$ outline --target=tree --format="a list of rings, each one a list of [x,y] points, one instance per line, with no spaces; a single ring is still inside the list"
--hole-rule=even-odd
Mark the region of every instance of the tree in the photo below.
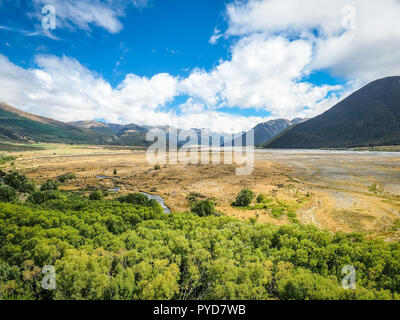
[[[27,201],[38,205],[42,204],[50,200],[54,200],[65,199],[59,192],[60,191],[49,190],[47,191],[41,191],[33,192],[27,199]]]
[[[117,175],[117,169],[114,169],[113,175]]]
[[[212,215],[215,213],[214,204],[212,201],[208,200],[202,200],[204,201],[199,201],[195,203],[195,204],[191,210],[192,212],[197,214],[198,216],[203,217]]]
[[[0,201],[3,202],[11,202],[15,200],[17,195],[15,189],[9,186],[5,185],[1,186],[0,187]]]
[[[67,173],[62,175],[61,174],[58,178],[58,181],[62,183],[66,182],[67,180],[71,180],[76,178],[76,175],[73,173]]]
[[[36,184],[32,181],[28,181],[24,183],[23,183],[19,189],[20,192],[25,193],[31,194],[32,193],[36,191]]]
[[[58,184],[54,181],[50,179],[49,179],[41,186],[40,191],[54,191],[58,190]]]
[[[4,180],[5,184],[6,184],[18,191],[24,184],[28,182],[28,180],[25,175],[20,174],[17,172],[11,172],[4,177]]]
[[[129,203],[135,205],[142,205],[146,206],[149,204],[149,200],[147,196],[143,194],[139,193],[134,193],[132,194],[131,194],[118,198],[118,202],[119,201],[123,203]]]
[[[100,191],[95,191],[90,194],[89,199],[93,201],[97,201],[102,200],[102,195]]]
[[[242,189],[238,195],[234,204],[237,206],[242,206],[244,207],[250,205],[254,197],[255,196],[253,191],[245,189]]]

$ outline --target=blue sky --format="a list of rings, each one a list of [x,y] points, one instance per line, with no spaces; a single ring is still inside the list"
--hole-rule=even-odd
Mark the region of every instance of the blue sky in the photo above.
[[[5,4],[0,12],[1,25],[14,28],[16,32],[1,29],[2,45],[2,52],[14,62],[22,66],[29,67],[33,65],[33,56],[38,53],[43,54],[65,55],[77,58],[81,63],[90,69],[100,73],[109,81],[115,85],[121,81],[127,73],[150,77],[155,74],[165,72],[174,75],[185,75],[192,69],[199,66],[209,69],[213,67],[220,58],[226,58],[229,53],[229,43],[221,42],[214,46],[209,44],[210,36],[216,26],[227,27],[223,16],[226,1],[213,0],[189,1],[181,0],[152,0],[147,7],[139,8],[131,6],[126,10],[126,16],[119,19],[124,26],[121,31],[115,34],[111,34],[102,28],[94,27],[89,30],[62,28],[57,28],[50,32],[61,41],[56,41],[44,36],[26,37],[16,30],[36,31],[40,21],[30,18],[27,14],[38,10],[30,1],[10,1]]]
[[[353,58],[359,56],[369,62],[371,57],[359,54],[367,39],[363,19],[370,21],[369,13],[375,11],[373,5],[360,5],[359,1],[352,1],[357,16],[342,10],[346,4],[340,0],[334,0],[330,6],[315,4],[298,16],[296,7],[303,0],[244,0],[240,2],[213,0],[44,0],[22,1],[0,0],[0,86],[0,99],[28,111],[65,121],[97,119],[122,123],[133,122],[145,125],[160,125],[169,124],[184,127],[209,127],[223,132],[234,127],[238,131],[245,130],[260,122],[275,118],[312,117],[326,110],[352,91],[369,81],[396,71],[397,56],[365,70],[365,63]],[[41,23],[43,6],[51,4],[56,8],[56,30],[44,30]],[[387,0],[386,11],[400,10],[397,3]],[[372,57],[388,56],[387,52],[373,48]],[[351,27],[352,19],[357,17],[358,29]],[[349,36],[355,39],[344,48],[340,44],[349,41]],[[386,37],[383,33],[376,41],[381,44]],[[347,17],[350,22],[350,28],[342,23]],[[316,19],[314,13],[319,11],[322,19]],[[287,2],[287,10],[282,10],[282,2]],[[382,23],[377,16],[376,24]],[[398,21],[389,21],[394,26]],[[391,39],[398,37],[396,32]]]

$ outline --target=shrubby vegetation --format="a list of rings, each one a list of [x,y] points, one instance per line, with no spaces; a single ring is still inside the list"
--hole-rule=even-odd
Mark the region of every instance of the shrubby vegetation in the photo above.
[[[101,200],[103,196],[101,192],[99,191],[95,191],[93,192],[89,195],[89,199],[93,201],[97,201]]]
[[[11,187],[16,191],[22,193],[29,193],[29,194],[35,191],[36,187],[34,182],[28,180],[26,176],[18,173],[19,172],[12,172],[6,173],[0,170],[0,176],[3,182],[7,185]]]
[[[71,180],[76,178],[76,175],[73,173],[67,173],[62,175],[61,174],[58,178],[58,181],[62,183],[66,182],[67,180]]]
[[[5,154],[0,154],[0,165],[2,165],[8,162],[14,161],[16,158],[16,157],[4,155]]]
[[[259,204],[271,202],[269,198],[264,194],[259,194],[256,199],[257,203],[259,203]]]
[[[33,193],[27,198],[27,202],[33,203],[34,204],[39,205],[51,200],[58,200],[65,199],[65,195],[64,197],[59,191],[51,190],[47,190],[49,191],[38,191]]]
[[[50,179],[45,182],[45,183],[41,185],[40,191],[54,191],[58,190],[58,186],[57,182],[54,181]]]
[[[201,217],[196,214],[188,213],[165,215],[158,203],[136,194],[121,197],[117,200],[105,200],[91,201],[88,197],[51,190],[34,192],[26,202],[0,203],[0,299],[252,299],[400,299],[400,244],[396,242],[387,243],[382,240],[367,240],[360,234],[331,233],[319,230],[314,227],[295,224],[281,227],[213,215]],[[341,271],[344,265],[353,265],[357,271],[357,290],[344,290],[341,285],[343,276]],[[57,288],[51,291],[42,289],[41,284],[42,279],[41,268],[45,265],[55,265]],[[208,201],[202,201],[201,208],[208,208]]]
[[[11,202],[15,200],[17,196],[16,190],[11,187],[6,185],[2,185],[1,187],[0,185],[0,202]]]
[[[161,207],[157,201],[153,199],[150,199],[145,195],[141,193],[135,193],[124,196],[118,198],[118,201],[122,203],[128,203],[134,205],[141,206],[152,207],[161,212],[162,212],[162,208]]]
[[[202,201],[198,201],[196,202],[191,210],[192,212],[197,214],[198,216],[203,217],[208,216],[216,214],[215,213],[214,203],[212,201],[208,200],[204,200]]]
[[[238,195],[234,204],[236,206],[243,206],[241,207],[249,206],[255,196],[254,192],[250,190],[244,189],[240,191],[240,192]]]

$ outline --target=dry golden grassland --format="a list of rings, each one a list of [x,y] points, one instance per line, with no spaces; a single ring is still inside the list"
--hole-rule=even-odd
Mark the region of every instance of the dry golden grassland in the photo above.
[[[274,151],[256,150],[255,168],[252,174],[247,176],[239,176],[235,174],[236,165],[182,165],[161,165],[159,171],[147,162],[145,150],[140,148],[88,146],[42,145],[41,150],[10,153],[18,158],[11,165],[39,183],[69,172],[74,172],[77,178],[66,182],[60,188],[68,190],[89,190],[98,188],[107,189],[119,186],[121,194],[137,191],[143,191],[160,195],[173,212],[189,211],[189,198],[208,198],[215,201],[217,210],[225,214],[242,219],[256,218],[260,222],[268,222],[279,225],[293,223],[313,224],[321,228],[333,231],[363,232],[389,239],[398,238],[400,211],[400,152],[397,156],[388,153],[374,154],[325,151],[306,152],[298,151]],[[244,188],[251,189],[256,195],[265,194],[266,202],[258,204],[254,202],[250,207],[238,208],[231,205],[239,191]],[[99,175],[108,176],[99,180]]]

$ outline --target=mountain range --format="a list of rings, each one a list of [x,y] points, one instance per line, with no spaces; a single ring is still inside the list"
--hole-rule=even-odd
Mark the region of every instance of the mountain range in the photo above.
[[[400,77],[389,77],[372,82],[349,96],[321,115],[311,119],[295,119],[291,120],[281,119],[261,123],[254,127],[255,146],[261,146],[267,148],[343,148],[386,145],[400,145]],[[136,124],[121,125],[94,121],[79,121],[66,123],[22,111],[5,103],[0,103],[0,142],[20,142],[24,143],[41,142],[108,145],[147,146],[153,143],[146,141],[146,133],[153,128],[168,129],[168,127],[141,126]],[[187,130],[177,129],[178,134],[187,134]],[[196,133],[200,138],[200,129],[193,129]],[[230,134],[224,134],[225,140],[230,138]],[[210,132],[211,136],[221,135],[214,132]],[[240,138],[245,141],[245,132]],[[179,142],[179,146],[186,142]]]
[[[306,121],[307,119],[296,118],[292,120],[282,119],[272,120],[265,122],[259,124],[253,128],[254,132],[254,146],[258,147],[263,145],[271,139],[283,132],[288,128],[296,124]],[[248,131],[241,136],[241,138],[236,139],[233,143],[239,143],[241,139],[244,146],[246,142],[246,135],[251,131]]]
[[[167,133],[167,141],[169,137],[168,126],[159,127],[153,126],[142,126],[135,124],[128,124],[126,125],[107,123],[96,121],[78,121],[66,123],[28,113],[20,110],[5,103],[0,103],[0,142],[39,143],[37,142],[54,143],[96,144],[103,145],[136,146],[148,146],[153,143],[146,141],[146,135],[149,130],[154,129],[160,129]],[[178,135],[185,136],[190,134],[189,130],[175,129]],[[221,134],[210,131],[209,134],[217,137],[226,136],[228,140],[231,135]],[[200,142],[201,129],[193,129]],[[188,137],[185,141],[178,142],[178,146],[185,144],[189,139]],[[198,144],[195,141],[190,144]]]

